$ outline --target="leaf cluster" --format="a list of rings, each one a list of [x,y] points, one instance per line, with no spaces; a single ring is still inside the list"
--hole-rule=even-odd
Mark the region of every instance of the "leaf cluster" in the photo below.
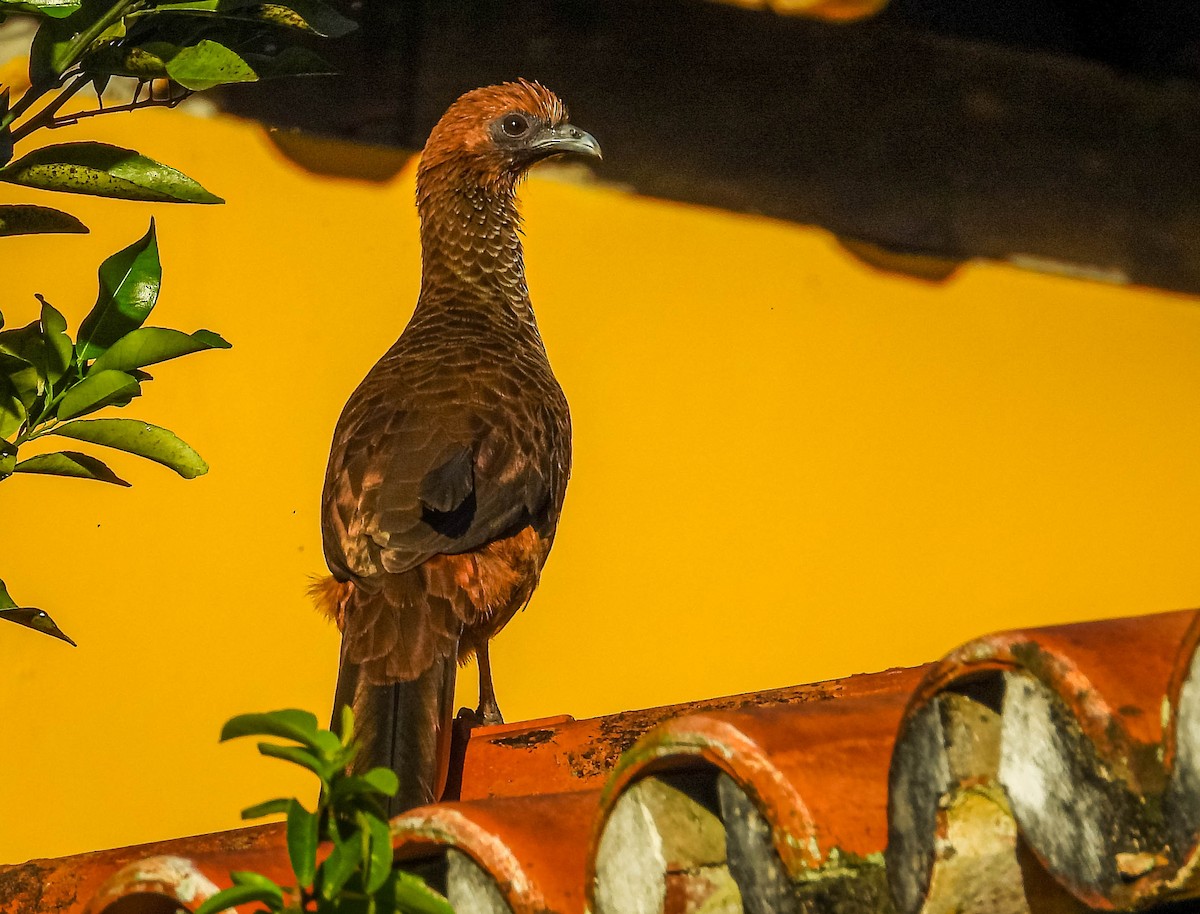
[[[89,479],[124,486],[130,485],[97,456],[71,448],[23,456],[22,448],[38,439],[61,438],[122,451],[160,463],[189,480],[207,472],[209,466],[193,448],[169,430],[132,418],[85,418],[106,407],[127,407],[153,378],[145,369],[149,366],[203,350],[231,348],[229,343],[208,329],[187,333],[169,328],[144,326],[158,299],[162,274],[153,219],[145,236],[105,260],[98,270],[99,289],[96,301],[72,340],[64,315],[40,295],[40,317],[21,327],[7,329],[0,313],[0,483],[16,474],[41,474]],[[53,634],[43,623],[50,617],[21,621],[18,614],[3,615],[5,609],[18,609],[0,584],[0,617]]]
[[[223,726],[221,741],[247,736],[268,736],[288,740],[290,744],[258,742],[259,753],[301,766],[316,775],[322,788],[315,810],[310,812],[295,798],[278,798],[242,810],[243,820],[278,814],[286,815],[287,849],[297,885],[285,888],[257,872],[231,872],[232,886],[207,899],[195,914],[216,914],[237,905],[260,904],[268,912],[311,912],[315,914],[453,914],[448,904],[416,877],[394,869],[391,838],[383,801],[398,791],[397,775],[388,768],[374,768],[363,774],[350,774],[348,768],[357,752],[352,710],[343,708],[341,736],[318,727],[314,714],[294,709],[233,717]],[[321,858],[322,842],[329,852]]]
[[[0,0],[0,21],[12,14],[32,15],[41,20],[31,48],[29,69],[30,87],[15,100],[0,86],[0,182],[54,191],[155,202],[210,203],[224,202],[188,176],[127,148],[89,142],[43,146],[14,159],[17,144],[39,129],[71,125],[86,117],[155,106],[174,107],[192,93],[221,85],[300,75],[322,75],[334,72],[318,55],[295,41],[299,36],[340,37],[356,26],[320,0],[282,0],[276,3],[233,0]],[[0,204],[0,235],[87,231],[77,218],[50,207]],[[137,85],[130,103],[104,106],[104,94],[113,76],[132,78]],[[96,91],[98,108],[60,114],[71,99],[88,86]]]

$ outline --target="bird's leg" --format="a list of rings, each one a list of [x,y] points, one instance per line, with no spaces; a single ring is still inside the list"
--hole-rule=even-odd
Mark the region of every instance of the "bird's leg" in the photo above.
[[[477,721],[483,725],[502,724],[504,721],[497,703],[493,686],[488,648],[488,640],[484,638],[476,649],[479,674],[479,705],[476,711]]]

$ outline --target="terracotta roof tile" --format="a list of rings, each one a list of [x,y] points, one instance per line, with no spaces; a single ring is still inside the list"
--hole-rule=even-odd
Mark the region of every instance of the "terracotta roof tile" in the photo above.
[[[935,665],[579,721],[563,717],[476,731],[457,745],[457,800],[415,810],[393,821],[397,865],[425,875],[463,910],[496,914],[642,914],[646,912],[892,912],[1130,909],[1200,897],[1200,617],[1192,611],[991,635],[968,643]],[[117,914],[113,901],[137,892],[147,914],[191,907],[228,880],[229,869],[256,869],[288,882],[282,827],[268,826],[0,868],[0,910],[13,914]]]

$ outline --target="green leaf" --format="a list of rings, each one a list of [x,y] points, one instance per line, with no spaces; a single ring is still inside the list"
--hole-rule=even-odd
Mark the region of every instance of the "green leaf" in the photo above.
[[[80,0],[0,0],[0,13],[21,12],[43,15],[58,19],[64,18],[76,12],[80,7]]]
[[[80,63],[83,70],[98,77],[125,76],[147,81],[167,77],[166,62],[161,52],[160,43],[148,43],[144,46],[131,46],[113,43],[105,43],[86,55]],[[176,50],[175,45],[161,44],[172,53]]]
[[[245,886],[254,886],[269,891],[282,891],[278,885],[271,879],[261,874],[250,871],[230,871],[230,877],[231,881],[234,885]]]
[[[219,11],[223,13],[240,11],[246,8],[256,6],[260,0],[186,0],[186,2],[170,2],[156,4],[155,11],[159,13],[213,13]]]
[[[46,475],[52,475],[96,480],[127,487],[131,484],[118,477],[110,468],[97,458],[78,452],[64,451],[36,455],[16,464],[13,472]]]
[[[134,397],[139,396],[141,391],[139,382],[128,374],[118,371],[107,370],[96,373],[90,373],[80,382],[67,390],[58,404],[56,415],[61,421],[88,414],[109,405],[125,405]]]
[[[73,65],[78,55],[84,49],[79,43],[81,35],[89,30],[113,8],[112,0],[83,0],[75,11],[65,18],[48,18],[40,26],[31,46],[29,67],[30,81],[33,86],[40,87],[57,84],[60,76]]]
[[[220,741],[246,736],[274,736],[294,740],[312,748],[318,748],[315,740],[318,727],[317,717],[310,712],[297,709],[286,709],[271,712],[244,714],[236,716],[225,723],[220,734]]]
[[[27,627],[63,641],[74,647],[76,643],[60,629],[51,617],[43,610],[31,607],[12,607],[8,608],[0,608],[0,621],[7,621]]]
[[[273,912],[282,909],[283,903],[282,891],[277,887],[273,889],[252,885],[234,885],[215,894],[202,903],[193,914],[215,914],[239,905],[255,903],[265,903]]]
[[[52,385],[59,381],[70,365],[74,351],[72,341],[66,332],[67,324],[64,316],[42,297],[38,296],[41,306],[40,328],[45,345],[45,359],[47,380]]]
[[[338,777],[333,781],[332,796],[337,801],[359,796],[393,796],[398,790],[399,782],[394,772],[385,768],[375,768],[362,775],[347,775]]]
[[[232,346],[219,336],[208,331],[199,331],[189,334],[174,329],[141,327],[126,334],[111,345],[92,365],[90,371],[112,369],[126,371],[162,362],[196,352],[216,348],[228,349]]]
[[[178,171],[125,148],[94,142],[76,142],[50,146],[35,150],[0,170],[0,181],[41,189],[129,200],[171,203],[224,203],[222,199],[210,193],[194,180]]]
[[[72,215],[53,208],[26,204],[0,204],[0,237],[33,234],[68,233],[86,234],[90,230],[78,219]]]
[[[386,893],[394,909],[409,914],[455,914],[447,901],[428,887],[423,880],[411,874],[395,869]]]
[[[339,735],[340,740],[344,747],[352,744],[355,731],[354,722],[354,714],[351,706],[347,704],[342,706],[341,713],[341,731]]]
[[[275,55],[245,54],[244,58],[255,70],[261,80],[300,76],[320,76],[337,75],[338,71],[316,53],[302,47],[292,46]]]
[[[275,743],[257,743],[258,751],[265,756],[277,758],[288,761],[301,766],[311,771],[324,781],[328,780],[330,772],[328,763],[302,748],[295,746],[282,746]]]
[[[72,421],[54,428],[48,434],[59,435],[125,451],[159,463],[173,470],[186,479],[195,478],[208,472],[208,465],[192,447],[168,430],[139,420],[119,418]]]
[[[99,291],[96,303],[80,325],[77,348],[78,358],[83,361],[97,358],[128,333],[141,327],[155,305],[161,284],[161,270],[153,218],[145,236],[105,260],[98,270]]]
[[[299,887],[310,887],[315,875],[319,817],[309,812],[294,798],[289,804],[287,815],[287,842],[290,861]]]
[[[11,124],[6,121],[9,110],[10,91],[6,86],[0,93],[0,123],[4,123],[0,130],[0,166],[7,164],[12,158],[14,147],[11,128]]]
[[[221,0],[193,0],[193,2],[164,3],[157,6],[156,11],[160,13],[181,13],[214,16],[224,19],[259,22],[308,32],[323,37],[335,38],[344,36],[358,27],[356,23],[346,18],[327,5],[317,0],[287,0],[283,3],[260,3],[251,1],[232,3]]]
[[[166,62],[167,73],[178,83],[188,89],[203,90],[219,85],[255,81],[260,77],[241,56],[218,42],[206,39],[193,46],[180,49]]]
[[[358,869],[362,861],[361,848],[361,839],[359,831],[355,830],[349,834],[342,836],[340,840],[335,839],[334,846],[329,855],[321,865],[319,880],[321,897],[330,901],[343,889],[347,882]]]
[[[27,415],[24,405],[16,395],[8,378],[0,374],[0,440],[8,437],[19,430]],[[2,442],[0,446],[0,480],[11,472],[11,462],[8,458],[12,456],[5,447],[9,442]]]
[[[255,8],[255,17],[265,22],[310,32],[322,37],[339,38],[357,29],[357,24],[318,0],[287,0],[283,3],[264,3]]]
[[[5,390],[16,398],[21,407],[22,416],[26,414],[44,387],[44,383],[37,367],[38,364],[44,364],[44,344],[39,336],[34,342],[20,340],[22,355],[18,355],[6,349],[6,334],[19,334],[29,329],[25,327],[18,330],[0,333],[0,373],[5,379]]]
[[[393,796],[398,792],[399,786],[398,778],[394,771],[388,768],[377,767],[370,770],[361,776],[373,788],[380,793],[389,797]]]
[[[8,609],[17,608],[18,604],[11,598],[8,592],[4,581],[0,578],[0,609]]]
[[[366,878],[366,887],[368,894],[373,894],[381,888],[387,880],[393,866],[394,856],[388,822],[375,816],[366,814],[370,840],[370,855]]]
[[[242,810],[240,817],[244,820],[259,818],[270,815],[286,813],[292,800],[285,798],[279,798],[260,803]]]

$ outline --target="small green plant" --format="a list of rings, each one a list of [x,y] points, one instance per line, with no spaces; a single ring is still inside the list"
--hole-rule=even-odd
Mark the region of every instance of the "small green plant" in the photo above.
[[[375,768],[361,775],[348,774],[347,768],[357,752],[352,711],[343,708],[341,735],[319,728],[314,714],[294,709],[233,717],[222,728],[221,741],[246,736],[269,736],[290,740],[295,746],[261,742],[256,745],[261,754],[295,763],[316,774],[322,790],[314,812],[310,812],[295,798],[274,799],[243,810],[242,819],[254,819],[273,814],[286,814],[287,849],[297,884],[285,888],[257,872],[231,872],[232,886],[215,894],[199,907],[195,914],[216,914],[237,905],[260,904],[268,912],[311,912],[315,914],[454,914],[447,902],[417,877],[395,869],[388,823],[382,800],[395,794],[399,786],[395,773],[386,768]],[[320,842],[328,842],[330,852],[318,863]]]
[[[85,118],[150,107],[174,107],[195,92],[222,85],[289,76],[331,74],[331,68],[313,52],[289,40],[302,33],[323,37],[342,37],[357,26],[319,0],[282,0],[276,3],[235,0],[0,0],[0,22],[10,15],[32,16],[40,22],[30,50],[29,87],[14,99],[9,89],[0,86],[0,182],[56,191],[165,203],[222,203],[221,199],[184,174],[127,148],[92,142],[75,142],[39,147],[12,161],[16,148],[38,131],[74,124]],[[0,235],[88,231],[76,217],[50,207],[0,203]],[[104,94],[113,76],[137,80],[130,102],[105,105]],[[66,106],[88,87],[96,93],[96,107],[83,111]]]
[[[157,302],[161,281],[161,269],[153,221],[144,237],[105,260],[99,269],[98,299],[72,340],[64,316],[40,294],[40,317],[20,328],[4,329],[4,317],[0,313],[0,483],[18,474],[41,474],[89,479],[124,486],[130,485],[98,457],[72,449],[47,451],[24,457],[26,446],[63,439],[116,449],[158,462],[190,480],[207,472],[209,466],[191,446],[166,429],[132,418],[84,418],[106,407],[125,407],[141,394],[143,385],[153,379],[145,367],[203,350],[231,347],[222,337],[206,329],[188,333],[173,329],[143,326]],[[0,580],[0,617],[73,643],[43,610],[17,605]]]

